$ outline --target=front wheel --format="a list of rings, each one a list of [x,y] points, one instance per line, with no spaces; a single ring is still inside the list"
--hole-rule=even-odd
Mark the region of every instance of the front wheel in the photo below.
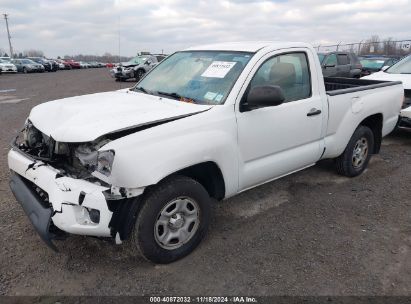
[[[372,131],[369,127],[365,126],[359,126],[355,131],[342,155],[336,158],[336,167],[339,174],[349,177],[354,177],[360,175],[366,168],[369,162],[371,155],[374,150],[374,135]]]
[[[137,217],[134,230],[132,234],[131,245],[133,248],[138,249],[145,258],[155,263],[169,263],[179,259],[187,255],[193,251],[201,241],[205,235],[207,231],[210,219],[210,198],[203,186],[193,179],[183,176],[174,176],[159,184],[144,197],[142,207]]]
[[[144,77],[145,73],[142,69],[138,69],[140,70],[134,71],[134,77],[136,80],[137,81],[141,80]]]

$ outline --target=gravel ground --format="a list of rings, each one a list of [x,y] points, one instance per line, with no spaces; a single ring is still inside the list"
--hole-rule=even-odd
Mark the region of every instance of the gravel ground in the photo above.
[[[123,88],[132,84],[118,83],[109,77],[107,68],[26,75],[0,75],[0,237],[0,295],[236,295],[240,294],[261,295],[411,295],[411,194],[409,179],[411,175],[411,133],[403,131],[390,135],[384,140],[380,155],[374,156],[367,171],[359,177],[353,179],[337,176],[332,161],[324,161],[314,167],[246,192],[234,198],[213,205],[213,221],[207,238],[191,255],[170,265],[153,265],[138,257],[127,257],[124,249],[109,242],[80,236],[73,236],[57,244],[61,253],[55,254],[43,244],[9,190],[7,160],[8,143],[22,125],[31,108],[37,104],[59,98]]]

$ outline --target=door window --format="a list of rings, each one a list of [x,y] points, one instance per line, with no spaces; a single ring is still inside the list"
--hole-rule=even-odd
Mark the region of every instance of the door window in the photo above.
[[[337,64],[337,56],[334,54],[332,54],[328,56],[327,57],[324,63],[325,66],[336,66]]]
[[[276,56],[263,63],[254,76],[250,84],[250,89],[255,86],[268,85],[275,85],[280,86],[284,93],[285,97],[285,102],[293,101],[307,98],[311,96],[311,85],[310,74],[307,57],[304,52],[297,52],[295,53],[290,53]]]
[[[338,54],[338,61],[339,65],[345,65],[349,64],[349,60],[348,55],[344,54]]]

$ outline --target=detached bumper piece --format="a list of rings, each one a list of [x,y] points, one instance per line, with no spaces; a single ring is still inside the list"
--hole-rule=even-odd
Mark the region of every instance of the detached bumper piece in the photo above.
[[[56,246],[51,242],[55,235],[49,232],[51,218],[53,211],[51,207],[46,207],[43,200],[40,197],[28,184],[25,180],[16,174],[12,172],[10,179],[10,187],[14,195],[17,200],[22,206],[24,211],[29,218],[32,224],[41,238],[49,247],[55,251],[58,251]]]

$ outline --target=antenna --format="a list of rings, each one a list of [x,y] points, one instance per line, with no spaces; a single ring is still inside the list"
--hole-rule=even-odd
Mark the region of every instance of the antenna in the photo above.
[[[9,30],[8,21],[8,14],[3,14],[6,22],[7,33],[8,37],[9,47],[10,52],[9,57],[12,58],[13,58],[13,51],[11,42],[11,38]]]

